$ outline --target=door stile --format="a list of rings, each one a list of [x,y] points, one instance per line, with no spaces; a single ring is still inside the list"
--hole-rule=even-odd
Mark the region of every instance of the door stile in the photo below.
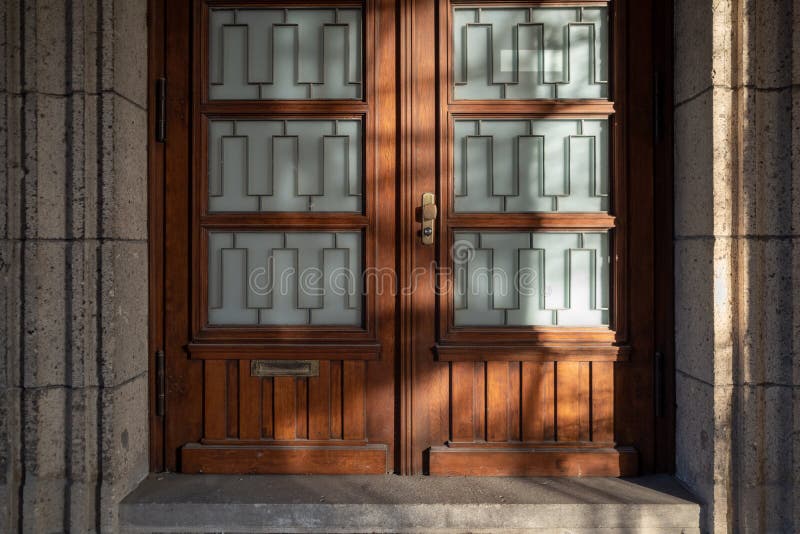
[[[149,365],[148,394],[150,440],[149,444],[150,472],[164,471],[165,451],[165,417],[157,411],[159,389],[157,352],[163,351],[164,339],[164,315],[163,311],[164,285],[164,183],[165,143],[156,141],[157,119],[156,113],[152,112],[148,114],[148,239],[149,261],[148,265],[149,311],[148,317],[149,335]],[[165,4],[159,0],[148,0],[149,21],[148,44],[148,110],[156,110],[159,105],[156,87],[157,80],[165,76]]]
[[[406,429],[409,433],[403,440],[411,457],[403,466],[406,474],[420,474],[427,471],[427,452],[431,443],[445,440],[448,432],[448,381],[447,368],[432,358],[431,340],[435,338],[437,306],[435,288],[437,282],[436,247],[423,245],[420,237],[419,208],[424,193],[440,194],[437,183],[439,106],[437,91],[438,75],[437,2],[430,0],[403,0],[404,19],[401,26],[406,40],[401,61],[405,71],[401,79],[402,102],[405,107],[403,115],[403,156],[401,197],[405,203],[402,226],[404,230],[402,245],[407,256],[401,266],[408,295],[403,296],[405,326],[402,337],[405,348],[403,356],[405,365],[401,377],[408,420]],[[433,230],[440,236],[440,227]]]
[[[628,342],[633,349],[628,360],[618,364],[615,388],[615,416],[617,439],[621,442],[631,444],[640,451],[640,469],[644,472],[654,472],[656,454],[655,431],[655,417],[653,399],[655,343],[655,269],[654,170],[653,77],[641,73],[653,73],[653,1],[641,2],[626,0],[620,3],[624,19],[619,22],[624,30],[618,66],[625,103],[622,116],[623,132],[621,149],[615,154],[629,179],[627,183],[626,209],[629,223],[625,246],[627,257],[627,278],[619,282],[630,311],[625,325]]]
[[[413,420],[413,357],[412,334],[414,327],[412,309],[413,294],[402,289],[408,287],[414,259],[413,250],[416,217],[412,216],[415,206],[412,196],[413,177],[412,110],[412,96],[411,89],[413,41],[413,22],[414,0],[398,0],[398,44],[397,59],[398,127],[397,131],[398,155],[397,167],[398,247],[397,277],[399,290],[397,294],[398,311],[397,346],[398,353],[397,378],[398,386],[397,433],[397,473],[403,475],[411,475],[414,455],[412,446]]]
[[[167,110],[167,153],[165,169],[165,251],[165,296],[164,300],[166,377],[167,385],[165,443],[165,470],[177,472],[181,468],[178,451],[183,444],[196,441],[201,438],[203,416],[202,399],[203,379],[202,368],[185,357],[185,346],[190,342],[189,331],[191,303],[190,290],[192,266],[190,244],[192,151],[191,146],[192,106],[192,67],[188,58],[192,58],[192,8],[190,0],[166,1],[165,26],[167,30],[166,46]]]

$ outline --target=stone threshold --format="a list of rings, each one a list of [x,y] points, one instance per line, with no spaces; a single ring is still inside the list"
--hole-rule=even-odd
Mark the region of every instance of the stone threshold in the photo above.
[[[177,532],[210,533],[324,532],[328,533],[393,532],[500,532],[571,533],[604,532],[700,533],[700,505],[673,477],[660,475],[624,479],[608,478],[517,478],[358,476],[261,476],[152,474],[120,504],[120,529],[126,533]]]

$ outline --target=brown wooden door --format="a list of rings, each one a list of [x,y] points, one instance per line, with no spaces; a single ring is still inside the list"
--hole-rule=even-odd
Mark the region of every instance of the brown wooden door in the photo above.
[[[653,394],[655,338],[652,89],[644,78],[630,84],[628,74],[652,67],[649,2],[444,0],[154,1],[154,44],[152,71],[167,78],[166,143],[154,146],[151,224],[155,231],[153,347],[164,349],[164,403],[152,416],[154,467],[192,473],[405,473],[501,475],[621,475],[657,469]],[[438,205],[438,213],[422,209],[423,197]]]

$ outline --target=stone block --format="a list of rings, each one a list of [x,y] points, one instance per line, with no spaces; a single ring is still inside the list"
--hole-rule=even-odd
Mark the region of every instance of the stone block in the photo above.
[[[0,5],[0,56],[4,61],[8,61],[7,55],[8,51],[8,34],[6,25],[8,4],[13,2],[6,1]],[[5,93],[7,81],[5,75],[0,77],[0,93]],[[0,112],[0,122],[5,119],[5,114]]]
[[[741,196],[741,207],[738,220],[739,233],[750,235],[787,235],[791,233],[793,220],[792,175],[792,97],[791,90],[764,91],[751,89],[741,89],[739,98],[742,111],[741,158],[742,171]]]
[[[68,504],[70,511],[69,519],[71,531],[93,531],[96,527],[96,490],[98,482],[98,434],[100,426],[99,413],[99,389],[94,386],[73,390],[70,400],[69,426],[70,436],[69,462],[67,466],[68,478]]]
[[[793,374],[793,384],[800,384],[800,313],[798,313],[796,307],[792,314],[792,320]],[[792,284],[793,302],[796,306],[800,301],[800,260],[800,238],[795,238],[791,239],[792,247]],[[798,406],[798,416],[800,419],[800,406]],[[800,429],[800,423],[797,428]],[[798,452],[800,455],[800,448]]]
[[[100,518],[104,529],[110,532],[117,532],[118,503],[135,488],[146,476],[149,470],[148,457],[148,376],[144,374],[113,388],[107,388],[102,391],[103,422],[102,435],[103,450],[102,454],[103,476],[101,488],[102,509]]]
[[[15,388],[0,388],[0,484],[13,486],[19,478],[20,470],[19,437],[20,427],[20,417],[21,389]]]
[[[49,387],[51,388],[26,389],[23,394],[23,406],[24,458],[24,466],[27,476],[50,480],[64,479],[66,474],[65,449],[67,441],[65,423],[68,411],[67,406],[67,389],[62,387]]]
[[[27,241],[24,250],[26,264],[24,290],[24,305],[25,383],[26,387],[41,387],[59,385],[78,387],[97,384],[97,332],[97,266],[98,243],[91,241]]]
[[[83,108],[84,118],[82,131],[83,135],[83,147],[84,151],[82,161],[83,168],[82,173],[83,177],[82,184],[83,211],[81,235],[86,238],[99,238],[99,227],[103,222],[98,214],[102,210],[103,206],[99,199],[103,194],[101,178],[107,175],[112,175],[113,167],[111,161],[109,145],[113,148],[112,125],[112,119],[104,114],[103,101],[111,102],[113,98],[107,95],[85,95],[83,101]],[[104,159],[103,154],[109,154]]]
[[[793,482],[792,488],[800,488],[800,388],[794,387],[792,393],[793,417],[793,431],[791,439],[793,451],[793,461],[791,469]],[[792,503],[792,517],[795,527],[800,527],[800,491],[794,491]],[[800,374],[796,374],[795,383],[800,383]],[[800,362],[800,358],[796,358],[796,362]],[[795,353],[800,355],[800,352]]]
[[[731,327],[733,320],[733,308],[731,284],[732,239],[727,238],[693,238],[677,240],[675,248],[675,341],[676,369],[710,384],[731,384],[730,368],[732,353]]]
[[[791,138],[792,180],[794,184],[800,184],[800,84],[792,88],[792,134]],[[792,236],[800,236],[800,187],[793,185],[792,190]],[[798,71],[800,71],[800,62],[798,64]],[[799,36],[800,32],[796,32]]]
[[[800,85],[800,33],[795,30],[792,34],[792,84],[794,86]],[[792,11],[792,29],[800,28],[800,10],[794,8]]]
[[[714,387],[695,378],[679,372],[676,377],[676,476],[688,485],[701,501],[707,503],[713,499],[714,473],[713,457],[714,437]]]
[[[792,27],[793,19],[793,8],[797,9],[793,0],[772,0],[765,2],[744,2],[744,11],[741,16],[744,23],[742,54],[748,67],[743,73],[745,84],[761,88],[773,89],[790,87],[792,80],[793,35],[796,27]]]
[[[0,483],[0,531],[5,532],[12,532],[17,523],[15,514],[16,504],[13,488],[13,486],[4,483]]]
[[[65,532],[69,530],[64,524],[65,512],[65,503],[63,499],[66,483],[65,478],[42,478],[34,475],[26,476],[25,484],[22,491],[22,525],[21,532],[28,533],[46,533]]]
[[[714,266],[713,238],[695,238],[676,241],[675,246],[675,346],[676,366],[677,370],[713,384],[714,374],[713,349],[714,343],[713,304],[714,280],[713,272]]]
[[[65,354],[71,370],[70,383],[73,387],[99,386],[98,372],[98,336],[98,314],[99,310],[98,299],[100,282],[97,271],[100,252],[99,242],[94,240],[75,240],[67,251],[71,260],[70,280],[71,284],[69,292],[73,295],[68,301],[70,312],[70,342],[69,351]]]
[[[69,489],[69,505],[70,509],[69,524],[69,532],[98,532],[96,516],[98,507],[97,504],[97,498],[96,481],[87,482],[77,481],[71,481]]]
[[[740,307],[741,316],[739,320],[741,331],[739,383],[760,384],[766,383],[788,385],[793,383],[794,364],[793,339],[793,325],[787,310],[794,309],[792,261],[793,249],[791,240],[776,238],[764,239],[742,239],[739,243],[741,258],[739,278],[742,297]]]
[[[114,86],[114,51],[116,43],[114,33],[114,0],[94,0],[85,4],[83,16],[83,24],[86,29],[86,44],[83,50],[84,74],[84,85],[86,93],[96,95],[112,91]],[[147,36],[137,36],[137,40],[142,39],[146,41]],[[121,43],[121,46],[127,46],[132,43]]]
[[[677,236],[708,235],[713,234],[714,211],[714,195],[713,182],[709,179],[714,171],[712,153],[714,138],[711,130],[713,106],[713,93],[708,92],[691,101],[681,105],[675,110],[675,146],[674,150],[675,164],[675,232]]]
[[[741,418],[739,432],[734,434],[734,439],[741,440],[737,445],[737,454],[732,455],[733,465],[732,481],[735,486],[734,494],[738,496],[735,510],[738,530],[745,532],[790,532],[794,530],[792,514],[786,512],[792,510],[794,491],[792,470],[785,468],[793,462],[792,436],[793,432],[792,387],[760,386],[739,386],[736,394],[739,400],[738,416]]]
[[[734,152],[735,144],[733,91],[722,88],[716,88],[678,107],[675,112],[675,204],[675,236],[728,236],[732,234],[733,217],[729,209],[733,201],[737,164]]]
[[[73,29],[71,24],[72,14],[68,12],[69,3],[57,1],[42,1],[34,3],[34,7],[26,10],[25,17],[35,17],[35,52],[34,63],[26,63],[25,67],[26,73],[25,79],[28,84],[25,90],[51,95],[65,95],[71,91],[71,72],[69,67],[72,63],[71,50],[71,40],[67,34]]]
[[[147,81],[147,40],[139,38],[147,34],[147,0],[114,0],[114,87],[116,92],[124,96],[143,109],[147,109],[147,96],[148,92]]]
[[[100,405],[99,400],[100,394],[97,386],[70,389],[67,400],[69,408],[68,418],[69,444],[68,454],[69,462],[66,468],[71,485],[84,483],[93,484],[98,480],[98,441]]]
[[[0,117],[0,171],[0,213],[0,239],[6,239],[9,237],[8,232],[8,223],[11,216],[9,212],[9,205],[8,190],[9,186],[7,150],[8,146],[8,121],[7,106],[9,99],[5,91],[5,84],[4,77],[0,76]],[[0,42],[0,58],[5,58],[5,53],[6,45],[2,38],[3,24],[3,13],[4,7],[0,6]]]
[[[34,190],[27,198],[31,209],[28,221],[29,236],[51,239],[66,238],[66,231],[68,203],[67,190],[68,176],[67,165],[69,150],[66,128],[67,120],[67,99],[61,96],[37,95],[35,124],[28,132],[28,136],[35,135],[28,140],[35,146],[34,180],[28,186]]]
[[[21,265],[22,261],[22,243],[15,240],[0,240],[0,388],[18,387],[20,383],[19,368],[22,298],[21,288],[22,284]]]
[[[108,219],[105,229],[105,235],[117,238],[132,239],[147,239],[147,112],[116,95],[113,100],[114,110],[113,137],[114,148],[113,159],[113,174],[110,195],[106,197],[104,204],[104,214]]]
[[[727,532],[731,452],[731,419],[733,404],[733,386],[713,386],[678,372],[676,384],[677,409],[676,416],[676,476],[687,484],[704,505],[703,514],[704,532]]]
[[[146,373],[148,366],[148,261],[147,243],[143,242],[119,242],[107,242],[102,247],[103,278],[102,283],[103,363],[102,374],[104,386],[114,386]]]
[[[676,102],[683,102],[710,88],[713,82],[713,74],[711,52],[712,46],[712,34],[708,31],[713,17],[713,9],[710,2],[704,2],[700,3],[695,0],[676,0],[674,6],[675,27],[674,32],[675,65],[674,96]],[[681,132],[677,127],[675,132]]]
[[[0,211],[4,216],[0,225],[2,229],[2,235],[9,239],[17,239],[22,237],[22,221],[19,215],[22,210],[25,170],[22,151],[24,135],[23,124],[23,98],[17,95],[10,94],[6,95],[6,115],[0,119],[4,121],[6,128],[7,141],[5,147],[5,167],[0,174],[0,199],[3,206]]]
[[[68,275],[68,268],[71,264],[68,260],[70,243],[62,241],[28,241],[24,247],[25,277],[23,288],[24,302],[24,348],[25,352],[24,371],[24,383],[26,387],[40,387],[66,384],[69,372],[67,360],[69,325],[68,317],[70,296],[64,294]]]

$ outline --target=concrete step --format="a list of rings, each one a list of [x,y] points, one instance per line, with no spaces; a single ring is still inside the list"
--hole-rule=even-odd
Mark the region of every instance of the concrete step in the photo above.
[[[120,504],[120,528],[125,533],[162,532],[224,533],[285,532],[494,532],[577,533],[600,532],[699,533],[700,505],[671,477],[663,475],[625,479],[601,478],[500,478],[365,476],[234,476],[165,474],[150,476]]]

